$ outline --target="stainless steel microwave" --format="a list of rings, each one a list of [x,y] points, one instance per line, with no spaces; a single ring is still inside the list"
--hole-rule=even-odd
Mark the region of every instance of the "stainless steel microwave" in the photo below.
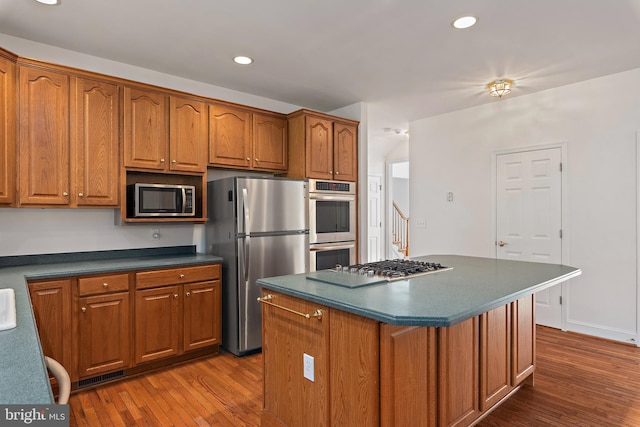
[[[128,216],[137,217],[184,217],[195,216],[195,186],[189,185],[157,184],[149,183],[135,183],[127,186],[127,206]]]

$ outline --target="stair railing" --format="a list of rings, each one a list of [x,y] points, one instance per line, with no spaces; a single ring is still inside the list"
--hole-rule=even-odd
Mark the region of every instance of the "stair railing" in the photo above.
[[[405,256],[409,256],[409,218],[401,210],[394,200],[393,202],[392,225],[392,236],[393,244],[398,247],[398,251]]]

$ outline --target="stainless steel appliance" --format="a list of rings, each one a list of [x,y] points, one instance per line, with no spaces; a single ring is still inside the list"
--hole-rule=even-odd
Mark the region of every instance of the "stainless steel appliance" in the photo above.
[[[393,259],[361,264],[345,265],[334,266],[335,270],[345,273],[363,275],[370,277],[376,277],[383,278],[387,281],[401,280],[432,273],[451,270],[454,267],[447,267],[438,263],[408,259]]]
[[[127,186],[127,212],[134,217],[182,217],[195,216],[195,186],[189,185],[160,184],[148,183],[135,183]]]
[[[223,257],[222,268],[222,346],[238,356],[259,350],[261,346],[261,309],[257,299],[261,294],[256,282],[258,278],[309,272],[308,191],[307,181],[279,178],[231,177],[208,182],[208,222],[206,228],[207,252]]]
[[[346,242],[339,242],[318,244],[310,245],[309,251],[310,261],[310,271],[329,269],[334,268],[338,265],[348,265],[355,264],[356,260],[356,248],[355,241],[348,241]]]
[[[352,182],[332,181],[309,179],[309,235],[311,244],[347,241],[356,241],[356,184]]]

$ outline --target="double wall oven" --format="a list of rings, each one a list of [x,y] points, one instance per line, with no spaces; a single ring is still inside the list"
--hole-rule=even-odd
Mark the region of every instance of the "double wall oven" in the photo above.
[[[356,264],[356,183],[350,182],[309,179],[309,230],[310,270],[312,271],[334,268],[336,264],[347,265]]]

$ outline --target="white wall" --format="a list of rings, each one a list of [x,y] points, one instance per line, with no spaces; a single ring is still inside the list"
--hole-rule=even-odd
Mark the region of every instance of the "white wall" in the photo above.
[[[411,122],[410,168],[411,240],[414,255],[453,253],[477,256],[491,256],[495,236],[491,236],[491,158],[494,151],[512,148],[561,143],[567,143],[567,158],[565,164],[567,187],[563,189],[568,209],[563,215],[568,227],[564,229],[563,245],[569,245],[563,263],[581,268],[584,275],[567,282],[564,301],[566,329],[626,341],[637,340],[636,229],[636,133],[640,128],[640,68],[529,95],[498,100],[485,105]],[[416,229],[415,220],[426,220],[427,229]],[[449,191],[454,192],[454,202],[447,202],[446,196]]]
[[[88,251],[190,245],[196,245],[198,251],[204,251],[204,226],[184,224],[176,225],[114,225],[114,209],[50,209],[0,208],[0,256]],[[294,105],[173,76],[158,72],[17,38],[0,33],[0,46],[21,56],[73,67],[205,96],[283,113],[288,113],[301,108]],[[152,240],[151,229],[160,229],[160,240]]]

